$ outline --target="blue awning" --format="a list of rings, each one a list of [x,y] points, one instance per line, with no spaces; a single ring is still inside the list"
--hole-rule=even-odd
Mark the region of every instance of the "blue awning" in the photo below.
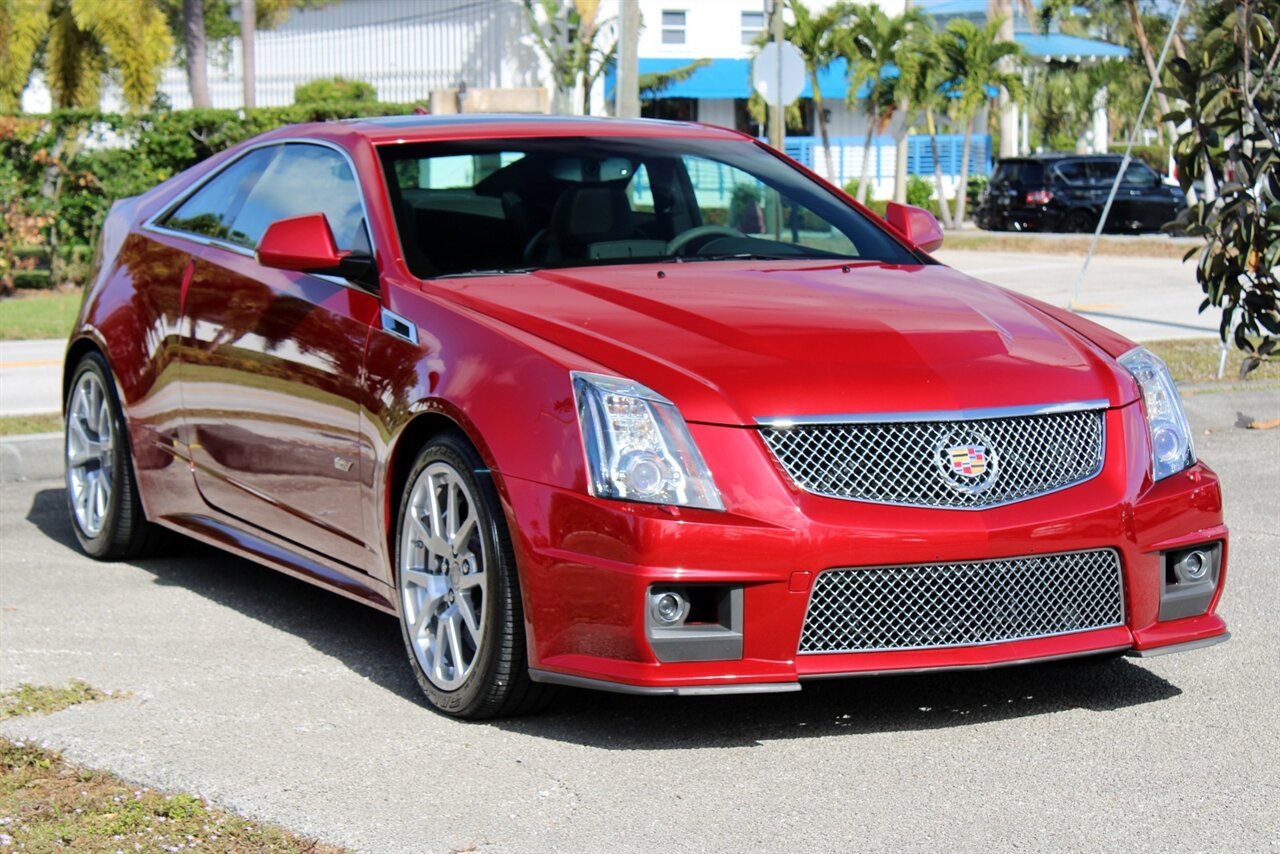
[[[743,58],[716,58],[684,80],[674,83],[658,94],[656,98],[725,99],[749,98],[751,93],[750,60]],[[1018,33],[1015,37],[1030,58],[1041,61],[1056,59],[1078,60],[1124,58],[1130,54],[1127,48],[1101,41],[1055,33],[1045,34]],[[843,59],[837,59],[819,74],[819,84],[825,101],[842,100],[848,96],[847,62]],[[639,74],[668,71],[689,65],[695,58],[639,58]],[[606,74],[605,85],[606,98],[612,99],[616,76],[616,68],[610,67]],[[812,97],[812,87],[807,79],[800,97]],[[871,88],[864,83],[857,94],[859,98],[866,98]],[[885,78],[897,77],[897,69],[889,65],[885,70]]]
[[[1093,59],[1118,59],[1128,57],[1131,52],[1126,47],[1105,42],[1057,33],[1039,34],[1021,33],[1016,35],[1016,39],[1030,57],[1043,60],[1062,59],[1079,61]]]

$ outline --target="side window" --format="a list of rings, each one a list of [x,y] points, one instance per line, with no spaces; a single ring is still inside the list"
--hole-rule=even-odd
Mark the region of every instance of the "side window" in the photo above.
[[[750,174],[724,163],[704,158],[685,155],[682,160],[694,192],[695,202],[703,225],[725,226],[751,237],[786,242],[818,250],[856,257],[859,253],[850,239],[808,208],[781,194]]]
[[[651,182],[646,167],[642,162],[636,170],[631,180],[627,185],[627,193],[630,206],[633,211],[653,212],[655,208]]]
[[[230,220],[235,216],[249,191],[278,152],[278,148],[273,147],[255,150],[237,160],[198,190],[161,222],[164,227],[220,240],[228,240]]]
[[[326,147],[303,143],[289,143],[268,167],[243,203],[230,226],[226,240],[254,249],[269,225],[277,220],[317,212],[327,216],[339,250],[367,251],[369,245],[358,187],[347,160],[339,153]]]
[[[1088,167],[1091,181],[1095,184],[1110,186],[1114,181],[1119,169],[1119,161],[1102,160],[1091,162]]]
[[[1078,161],[1064,161],[1056,166],[1055,170],[1062,179],[1068,183],[1074,185],[1082,185],[1088,183],[1088,171],[1085,163]]]
[[[1160,177],[1149,167],[1141,163],[1131,162],[1126,170],[1124,181],[1125,184],[1146,188],[1154,187],[1160,184]]]

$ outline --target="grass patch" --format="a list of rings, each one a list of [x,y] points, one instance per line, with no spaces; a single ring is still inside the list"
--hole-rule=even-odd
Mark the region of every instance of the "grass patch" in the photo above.
[[[110,696],[79,680],[73,680],[67,687],[61,688],[23,684],[16,689],[0,694],[0,719],[33,714],[50,714],[81,703],[100,701]]]
[[[0,300],[0,340],[18,340],[48,338],[68,338],[82,299],[82,293],[78,290],[59,290],[17,294]]]
[[[1214,338],[1196,338],[1146,342],[1144,345],[1167,364],[1175,380],[1180,383],[1239,383],[1239,368],[1246,354],[1234,348],[1229,349],[1223,379],[1219,380],[1217,374],[1222,351],[1220,342]],[[1274,361],[1262,364],[1248,375],[1247,382],[1280,378],[1280,370]]]
[[[1007,252],[1071,255],[1083,257],[1087,252],[1092,238],[1088,235],[1070,236],[1043,236],[1026,234],[993,232],[960,232],[946,231],[942,250]],[[1099,241],[1095,254],[1109,256],[1171,258],[1180,260],[1194,244],[1184,240],[1174,241],[1167,238],[1149,237],[1103,237]]]
[[[168,794],[129,784],[112,775],[80,768],[64,761],[58,753],[30,743],[0,739],[0,849],[41,851],[72,850],[89,852],[206,850],[225,852],[285,852],[289,854],[338,854],[345,849],[327,845],[224,812],[189,794]]]
[[[7,436],[59,432],[63,429],[63,423],[62,416],[57,413],[10,416],[0,416],[0,436]]]

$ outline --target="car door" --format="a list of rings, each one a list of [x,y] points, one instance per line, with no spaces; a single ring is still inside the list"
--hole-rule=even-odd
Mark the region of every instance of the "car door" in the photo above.
[[[184,305],[185,343],[180,374],[188,439],[197,485],[207,504],[231,516],[356,569],[367,570],[370,560],[361,508],[359,407],[363,386],[363,362],[370,326],[380,311],[378,295],[344,280],[259,266],[253,250],[272,221],[318,211],[327,216],[340,250],[370,249],[361,193],[351,163],[342,151],[322,144],[289,142],[263,148],[266,159],[251,186],[221,214],[219,238],[210,240],[200,253]]]
[[[1177,213],[1176,201],[1157,173],[1145,164],[1132,161],[1127,167],[1117,195],[1117,202],[1124,198],[1125,222],[1133,228],[1144,231],[1157,231],[1166,223],[1174,219]]]

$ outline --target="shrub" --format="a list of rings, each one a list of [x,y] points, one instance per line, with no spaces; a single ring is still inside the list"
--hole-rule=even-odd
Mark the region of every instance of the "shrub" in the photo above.
[[[373,85],[364,81],[347,79],[340,76],[330,78],[313,80],[295,87],[294,104],[360,103],[377,102],[377,92]]]
[[[918,175],[909,175],[907,186],[907,203],[914,206],[929,209],[933,208],[934,187],[932,182],[928,179]]]

